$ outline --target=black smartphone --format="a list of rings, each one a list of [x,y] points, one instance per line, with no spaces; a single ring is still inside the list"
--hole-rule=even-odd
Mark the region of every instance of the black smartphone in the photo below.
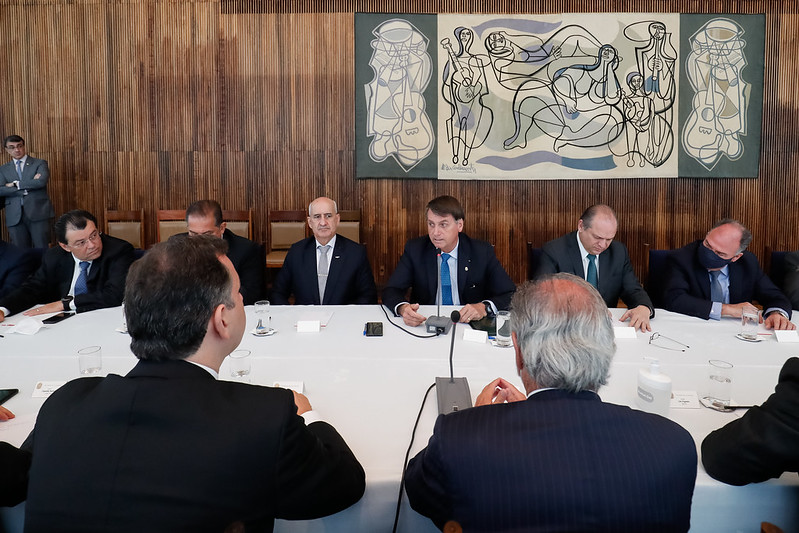
[[[0,404],[2,404],[9,399],[17,394],[20,391],[17,389],[0,389]]]
[[[43,324],[54,324],[73,316],[73,313],[63,313],[63,312],[52,316],[42,321]]]
[[[366,322],[364,330],[364,336],[383,336],[383,322]]]

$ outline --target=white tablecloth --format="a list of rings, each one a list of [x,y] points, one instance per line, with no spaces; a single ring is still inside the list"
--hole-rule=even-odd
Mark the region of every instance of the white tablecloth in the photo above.
[[[391,531],[403,459],[424,392],[436,378],[449,375],[449,337],[417,339],[388,324],[380,306],[294,307],[272,307],[272,324],[278,332],[272,337],[256,337],[246,333],[240,347],[252,350],[252,383],[267,385],[282,381],[304,381],[305,391],[315,409],[343,435],[366,470],[367,488],[364,498],[352,508],[321,520],[276,523],[277,532]],[[667,350],[648,344],[648,335],[638,333],[635,339],[619,339],[609,384],[599,392],[604,401],[635,406],[637,372],[647,356],[660,359],[662,372],[672,377],[674,389],[705,391],[708,359],[721,359],[734,363],[732,401],[742,404],[762,403],[774,389],[780,367],[789,356],[799,355],[799,344],[779,344],[772,336],[762,335],[762,343],[747,343],[734,338],[740,326],[735,320],[706,321],[658,310],[652,329],[690,346],[685,352]],[[8,332],[18,317],[10,317],[0,328],[0,388],[19,388],[21,393],[5,404],[19,416],[15,421],[0,424],[0,439],[19,445],[29,433],[43,399],[31,397],[37,381],[78,379],[77,350],[90,344],[103,347],[103,373],[124,374],[137,363],[129,348],[129,336],[115,330],[123,324],[121,307],[77,315],[61,323],[45,327],[32,337]],[[776,522],[787,531],[799,531],[799,480],[795,474],[787,474],[778,480],[745,487],[730,487],[710,479],[700,465],[692,510],[692,531],[757,531],[761,520]],[[490,380],[502,375],[522,388],[515,369],[514,350],[463,341],[462,325],[457,326],[455,348],[455,375],[468,377],[473,399]],[[704,436],[742,413],[727,414],[703,409],[672,409],[669,417],[690,431],[699,447]],[[433,391],[423,411],[412,454],[421,449],[429,438],[437,414],[436,399]],[[437,531],[430,521],[412,511],[404,501],[399,531],[410,532]],[[317,333],[296,333],[295,324],[298,319],[318,317],[320,312],[333,313],[327,326]],[[368,338],[361,335],[366,321],[384,321],[384,336]],[[10,531],[17,527],[25,504],[1,513]],[[248,331],[256,325],[253,310],[247,307]],[[226,361],[221,368],[221,379],[230,379]],[[434,308],[422,308],[428,315]]]

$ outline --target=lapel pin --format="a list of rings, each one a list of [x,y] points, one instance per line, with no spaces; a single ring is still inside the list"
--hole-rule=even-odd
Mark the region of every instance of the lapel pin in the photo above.
[[[469,269],[468,265],[467,267],[466,265],[464,268],[465,271],[468,271]]]

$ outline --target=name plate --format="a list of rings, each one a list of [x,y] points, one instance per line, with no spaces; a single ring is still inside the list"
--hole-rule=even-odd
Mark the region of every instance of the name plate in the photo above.
[[[774,333],[778,342],[785,343],[795,343],[799,342],[799,333],[795,330],[775,330]]]
[[[47,397],[50,395],[56,390],[66,383],[66,381],[40,381],[36,383],[36,384],[31,397]]]
[[[615,339],[637,339],[636,331],[635,327],[614,327]]]
[[[321,327],[321,322],[318,320],[301,320],[297,322],[297,332],[301,333],[314,332],[319,332]]]
[[[292,390],[300,394],[304,394],[304,381],[275,381],[272,386]]]
[[[463,340],[468,342],[483,343],[483,344],[487,341],[488,337],[488,333],[482,330],[464,329],[463,332]]]

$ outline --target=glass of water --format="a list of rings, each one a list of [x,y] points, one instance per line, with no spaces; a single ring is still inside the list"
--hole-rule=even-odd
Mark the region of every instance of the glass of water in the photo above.
[[[250,360],[251,350],[239,349],[230,353],[228,357],[229,361],[231,377],[238,378],[243,378],[249,375],[251,370],[251,364]]]
[[[512,346],[512,343],[510,327],[510,311],[498,311],[496,317],[496,338],[497,346],[504,347],[508,347]]]
[[[708,385],[706,398],[713,404],[728,407],[731,399],[732,377],[733,364],[720,360],[708,360]]]
[[[101,346],[88,346],[78,350],[79,370],[81,375],[95,375],[99,374],[102,368],[102,350]]]

